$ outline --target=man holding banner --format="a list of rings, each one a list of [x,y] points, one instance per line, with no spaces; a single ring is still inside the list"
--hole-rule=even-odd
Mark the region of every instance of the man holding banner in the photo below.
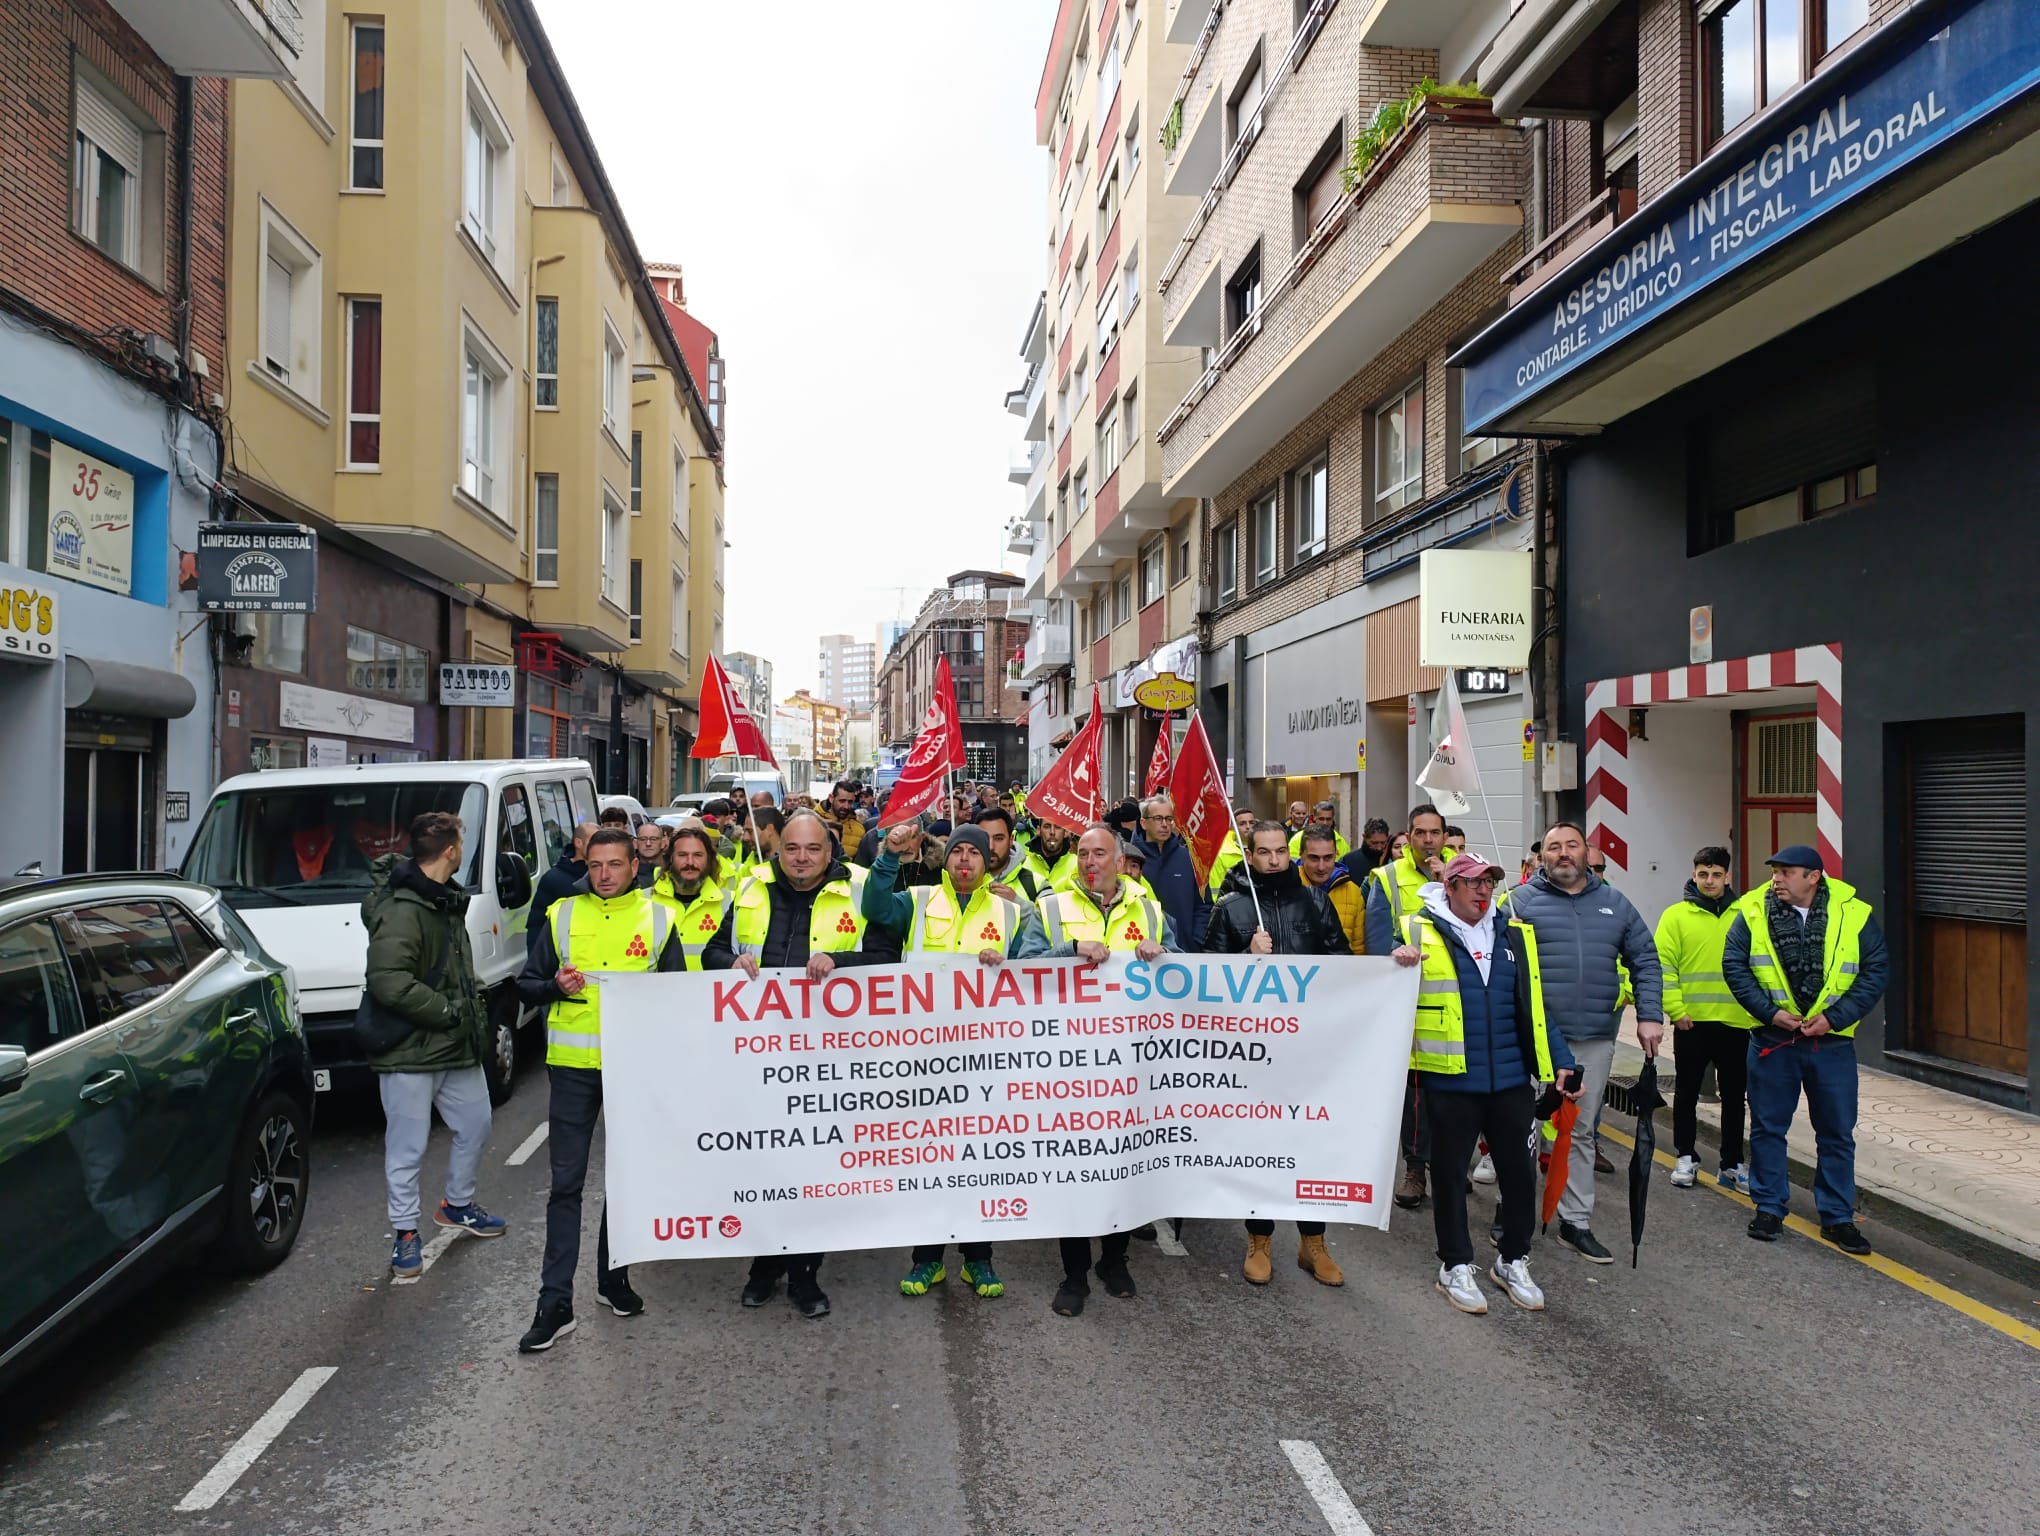
[[[941,884],[902,890],[897,883],[902,859],[919,844],[919,827],[907,822],[892,828],[864,886],[861,909],[868,923],[897,937],[908,954],[974,954],[982,965],[997,966],[1007,958],[1026,959],[1042,955],[1047,947],[1034,912],[1024,903],[996,892],[989,881],[990,841],[983,827],[966,824],[951,833]],[[910,1272],[899,1282],[902,1295],[918,1298],[945,1279],[945,1243],[917,1245],[912,1251]],[[1004,1288],[991,1264],[991,1242],[963,1242],[961,1279],[982,1299],[1002,1297]]]

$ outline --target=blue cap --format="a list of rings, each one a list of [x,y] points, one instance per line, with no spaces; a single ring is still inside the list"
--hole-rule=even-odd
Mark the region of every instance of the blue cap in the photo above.
[[[1791,845],[1779,850],[1764,862],[1771,866],[1796,866],[1824,872],[1824,863],[1818,851],[1808,845]]]

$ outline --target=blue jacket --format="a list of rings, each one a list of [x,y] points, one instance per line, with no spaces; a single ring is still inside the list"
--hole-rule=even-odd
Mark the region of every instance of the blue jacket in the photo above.
[[[1889,980],[1888,948],[1874,915],[1868,919],[1860,937],[1860,969],[1853,984],[1825,1011],[1831,1030],[1839,1030],[1858,1023],[1880,1000]],[[1750,964],[1751,936],[1747,922],[1739,912],[1731,923],[1726,938],[1723,967],[1724,976],[1738,1003],[1765,1027],[1770,1029],[1775,1007],[1764,987],[1757,982]],[[1766,897],[1767,915],[1772,897]]]
[[[1535,1046],[1530,1034],[1533,1016],[1529,996],[1529,974],[1520,936],[1510,932],[1505,916],[1497,915],[1495,926],[1499,941],[1485,982],[1459,933],[1449,922],[1436,922],[1436,931],[1443,937],[1457,972],[1465,1027],[1466,1072],[1446,1074],[1420,1071],[1421,1092],[1491,1093],[1526,1087],[1534,1078]],[[1548,1048],[1555,1072],[1577,1065],[1563,1037],[1547,1017]],[[1540,942],[1540,970],[1545,970]]]
[[[1143,833],[1136,833],[1132,841],[1145,858],[1143,873],[1185,951],[1201,951],[1209,909],[1198,884],[1192,859],[1186,843],[1180,835],[1173,835],[1160,847],[1148,842]]]
[[[1510,890],[1501,906],[1502,913],[1528,922],[1536,932],[1547,1017],[1570,1041],[1613,1039],[1618,1034],[1622,980],[1615,965],[1618,958],[1628,965],[1639,1020],[1662,1022],[1662,970],[1651,931],[1627,898],[1593,874],[1579,893],[1570,896],[1554,886],[1540,868],[1529,881]]]

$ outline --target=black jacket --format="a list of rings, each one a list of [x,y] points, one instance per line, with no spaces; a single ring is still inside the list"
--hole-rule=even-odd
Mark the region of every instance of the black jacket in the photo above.
[[[1283,955],[1346,955],[1352,953],[1339,919],[1322,890],[1305,885],[1294,865],[1277,875],[1253,875],[1253,892],[1247,889],[1243,866],[1227,877],[1226,893],[1215,907],[1204,935],[1204,952],[1225,954],[1246,953],[1257,927],[1265,926],[1273,941],[1274,952]],[[1259,896],[1259,919],[1253,896]]]
[[[759,964],[766,968],[804,965],[809,958],[809,919],[816,892],[828,883],[849,878],[848,866],[840,859],[834,860],[814,890],[804,893],[795,890],[774,859],[772,881],[765,885],[769,901],[768,929]],[[901,957],[901,941],[875,925],[867,925],[859,950],[833,953],[838,968],[896,963]],[[733,906],[715,936],[706,944],[700,959],[704,970],[729,969],[737,956],[733,930],[738,910]]]

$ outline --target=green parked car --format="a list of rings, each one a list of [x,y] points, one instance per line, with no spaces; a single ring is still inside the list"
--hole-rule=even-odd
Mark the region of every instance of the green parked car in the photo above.
[[[272,1268],[288,1255],[302,1226],[308,1186],[312,1080],[291,972],[267,953],[215,890],[168,875],[102,875],[0,882],[0,1386],[100,1307],[206,1244],[232,1269]]]

